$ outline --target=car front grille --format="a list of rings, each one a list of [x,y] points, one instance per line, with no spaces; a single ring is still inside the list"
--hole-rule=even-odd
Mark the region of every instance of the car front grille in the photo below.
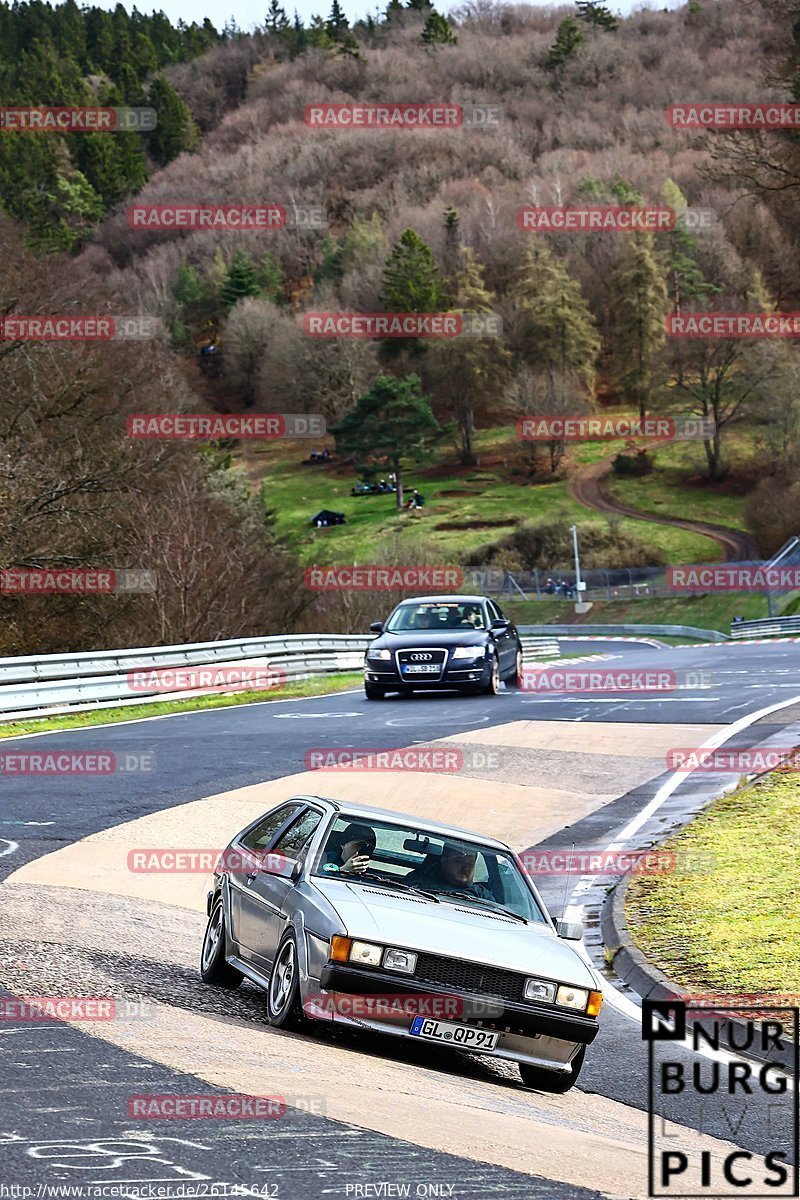
[[[466,962],[437,955],[420,952],[417,959],[417,968],[414,974],[415,981],[451,988],[456,990],[518,1003],[524,1002],[523,992],[525,976],[508,970]]]
[[[398,672],[402,678],[429,680],[435,680],[441,677],[445,668],[447,657],[447,651],[443,649],[428,649],[423,647],[397,651],[397,659]],[[421,666],[436,667],[436,671],[417,671],[412,668]]]

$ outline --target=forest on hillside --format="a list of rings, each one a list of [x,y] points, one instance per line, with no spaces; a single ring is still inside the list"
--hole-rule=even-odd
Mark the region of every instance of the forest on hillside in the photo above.
[[[0,131],[1,312],[139,312],[160,318],[165,336],[152,348],[137,343],[90,346],[1,342],[5,561],[9,565],[99,561],[150,568],[159,574],[159,596],[15,604],[2,599],[7,648],[184,640],[292,627],[309,619],[310,599],[298,592],[299,568],[272,528],[268,499],[250,494],[229,448],[126,441],[123,420],[127,413],[204,409],[319,412],[340,429],[383,379],[394,379],[452,440],[455,461],[473,462],[475,429],[534,413],[587,412],[601,405],[712,416],[718,433],[704,447],[708,480],[725,479],[727,437],[744,419],[761,429],[749,512],[766,551],[783,528],[800,528],[800,374],[796,343],[729,339],[675,343],[664,335],[665,317],[676,310],[787,311],[799,308],[800,152],[795,132],[688,132],[670,128],[664,112],[673,102],[800,99],[800,29],[791,0],[694,0],[676,12],[643,11],[616,21],[601,3],[549,10],[472,0],[448,20],[426,4],[391,1],[381,18],[350,26],[338,4],[305,27],[274,1],[255,35],[203,24],[173,27],[163,17],[32,2],[0,5],[0,99],[3,104],[150,104],[160,118],[154,133],[56,135]],[[302,318],[311,311],[497,313],[503,336],[447,342],[309,339]],[[517,227],[520,206],[590,204],[712,209],[717,221],[704,232],[532,234]],[[497,105],[498,127],[409,131],[313,128],[304,119],[306,106],[387,100]],[[327,225],[243,233],[132,228],[127,211],[133,197],[138,205],[270,203],[324,209]],[[530,486],[563,470],[563,446],[519,447]],[[213,374],[201,371],[200,350],[214,344],[219,357]]]

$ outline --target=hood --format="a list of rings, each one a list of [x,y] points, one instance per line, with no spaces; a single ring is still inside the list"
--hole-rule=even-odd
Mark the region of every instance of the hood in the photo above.
[[[312,883],[336,910],[348,935],[358,939],[466,960],[591,989],[596,987],[596,980],[584,960],[548,926],[522,923],[498,914],[443,899],[438,904],[423,897],[335,879],[315,876]]]
[[[440,647],[462,645],[485,645],[488,639],[489,630],[456,629],[385,632],[381,634],[371,643],[369,648],[378,647],[393,650],[409,647]]]

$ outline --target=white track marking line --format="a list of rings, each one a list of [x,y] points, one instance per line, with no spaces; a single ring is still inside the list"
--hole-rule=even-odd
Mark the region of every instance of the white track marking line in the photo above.
[[[64,729],[38,731],[11,735],[0,739],[0,747],[8,742],[44,736],[54,736],[60,734],[73,733],[125,726],[146,722],[165,720],[176,717],[225,712],[228,716],[231,708],[247,709],[267,705],[288,704],[319,700],[321,695],[249,702],[241,705],[225,705],[215,708],[190,710],[103,723],[82,725]],[[325,696],[361,695],[361,689],[352,689],[347,691],[324,693]],[[69,716],[69,713],[60,713],[59,717]]]

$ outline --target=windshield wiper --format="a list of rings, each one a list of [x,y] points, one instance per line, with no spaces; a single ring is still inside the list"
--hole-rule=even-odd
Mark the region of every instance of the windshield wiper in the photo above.
[[[439,904],[438,896],[434,893],[417,886],[408,884],[403,881],[390,877],[386,877],[368,868],[365,872],[357,873],[346,873],[345,878],[357,880],[366,878],[371,881],[401,890],[418,894]]]
[[[515,911],[504,907],[495,901],[478,897],[465,893],[454,891],[446,891],[439,889],[438,894],[452,897],[462,900],[467,900],[474,904],[490,907],[494,911],[500,912],[523,923],[528,924],[528,920],[523,916]]]

